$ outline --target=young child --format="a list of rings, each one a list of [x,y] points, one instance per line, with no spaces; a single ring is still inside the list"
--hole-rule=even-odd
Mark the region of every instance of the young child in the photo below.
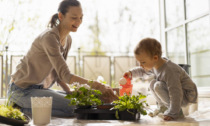
[[[125,72],[123,76],[126,78],[130,78],[143,77],[144,75],[145,74],[154,76],[154,81],[153,79],[150,83],[150,89],[156,100],[158,104],[158,108],[155,112],[150,115],[154,116],[161,112],[164,113],[164,120],[168,121],[176,119],[182,116],[182,117],[185,115],[183,115],[181,107],[184,106],[188,105],[190,103],[196,103],[197,99],[197,88],[195,84],[183,68],[169,60],[169,59],[161,57],[162,55],[161,44],[156,40],[152,38],[146,38],[142,40],[141,40],[134,50],[135,57],[139,63],[141,67],[134,68],[127,72]]]

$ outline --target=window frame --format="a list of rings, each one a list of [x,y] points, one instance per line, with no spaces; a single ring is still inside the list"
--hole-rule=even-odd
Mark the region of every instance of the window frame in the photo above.
[[[194,21],[199,20],[201,18],[206,17],[204,16],[209,16],[210,19],[210,0],[208,0],[209,6],[209,10],[193,17],[188,19],[187,20],[186,11],[186,0],[183,0],[184,12],[184,21],[182,21],[178,23],[172,25],[168,27],[166,25],[166,0],[159,0],[159,13],[160,17],[159,18],[161,27],[160,25],[160,39],[163,45],[163,50],[165,53],[166,57],[168,57],[167,34],[168,31],[175,29],[181,26],[182,26],[184,32],[185,54],[185,60],[186,64],[189,64],[190,62],[189,51],[188,47],[187,30],[187,24]],[[199,97],[209,97],[210,93],[210,86],[208,87],[198,87],[199,95]]]

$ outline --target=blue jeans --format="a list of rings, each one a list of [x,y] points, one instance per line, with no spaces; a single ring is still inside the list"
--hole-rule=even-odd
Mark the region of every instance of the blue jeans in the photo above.
[[[65,95],[64,93],[60,93],[49,89],[44,89],[42,85],[33,85],[25,89],[23,89],[17,86],[13,83],[9,85],[8,95],[10,98],[10,102],[14,102],[15,103],[19,106],[21,107],[21,111],[26,114],[30,116],[32,115],[31,106],[31,97],[43,97],[41,96],[49,97],[53,97],[52,110],[52,116],[59,117],[70,117],[74,116],[73,109],[74,111],[75,106],[70,106],[68,105],[70,101],[70,100],[65,98],[64,99]]]

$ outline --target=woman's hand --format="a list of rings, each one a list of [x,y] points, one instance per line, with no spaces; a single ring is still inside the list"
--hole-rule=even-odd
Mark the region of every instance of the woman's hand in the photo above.
[[[67,94],[71,94],[71,92],[69,86],[65,83],[61,81],[60,80],[59,84],[66,93]]]
[[[102,95],[100,98],[104,103],[111,103],[113,101],[118,99],[118,98],[114,93],[111,87],[107,85],[100,83],[96,81],[93,81],[92,84],[90,84],[92,87],[93,88],[101,91]]]
[[[174,119],[173,118],[169,116],[164,116],[164,118],[162,118],[166,121],[170,121]]]
[[[126,71],[123,75],[123,77],[127,79],[130,78],[131,80],[132,76],[132,74],[129,70],[127,73]]]
[[[74,75],[71,77],[70,84],[74,83],[72,82],[77,82],[81,84],[87,84],[93,88],[94,89],[100,90],[102,94],[102,96],[100,97],[103,102],[106,103],[111,103],[113,101],[118,99],[119,98],[115,95],[114,94],[114,93],[111,87],[107,85],[107,86],[104,84],[100,83],[96,81],[89,81],[86,79],[82,77],[75,75]]]

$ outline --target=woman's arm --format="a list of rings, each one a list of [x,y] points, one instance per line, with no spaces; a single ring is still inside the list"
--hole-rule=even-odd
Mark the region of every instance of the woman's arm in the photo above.
[[[74,83],[72,82],[77,82],[81,84],[87,84],[93,88],[94,89],[100,90],[102,94],[101,99],[104,103],[111,103],[113,101],[118,99],[119,98],[115,95],[114,94],[114,93],[111,87],[110,86],[106,86],[103,84],[96,81],[91,82],[91,83],[86,79],[79,76],[74,75],[71,77],[70,84]]]
[[[59,84],[66,93],[69,94],[71,93],[69,86],[65,83],[61,81],[57,83],[59,83]]]

